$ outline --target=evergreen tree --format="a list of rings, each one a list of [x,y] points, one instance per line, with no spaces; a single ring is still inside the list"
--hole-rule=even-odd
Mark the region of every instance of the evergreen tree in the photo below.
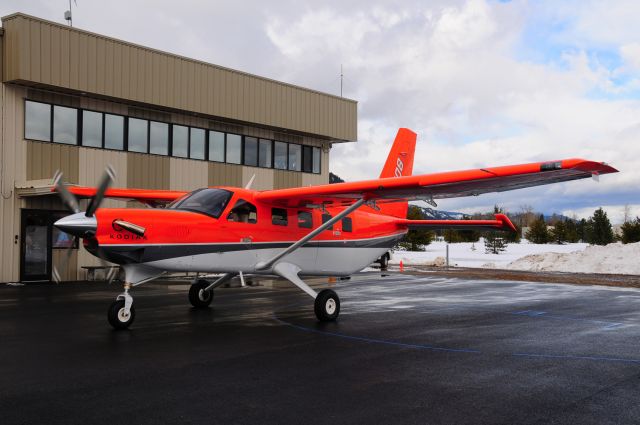
[[[561,220],[557,220],[555,224],[549,235],[550,241],[559,244],[561,244],[567,241],[567,230],[565,222]]]
[[[606,245],[614,241],[612,226],[606,214],[602,208],[598,208],[594,213],[594,214],[587,222],[585,231],[588,243],[598,245]]]
[[[621,239],[624,244],[629,243],[640,242],[640,217],[636,217],[636,219],[631,221],[626,221],[621,227],[622,235]]]
[[[531,225],[529,229],[525,235],[526,239],[532,243],[539,244],[545,244],[549,242],[549,235],[546,223],[543,215],[540,215]]]
[[[485,253],[499,254],[501,252],[506,250],[507,244],[506,240],[498,235],[496,231],[492,231],[488,232],[484,235]]]
[[[571,219],[567,219],[565,222],[566,234],[566,241],[570,243],[575,243],[579,241],[578,227],[576,222],[575,221]]]
[[[579,241],[583,241],[583,242],[587,240],[587,222],[584,218],[577,222],[576,223],[576,228],[577,234]]]
[[[409,230],[403,241],[398,245],[410,251],[424,251],[424,246],[430,244],[434,237],[433,232],[426,230]],[[408,219],[413,220],[419,220],[424,219],[420,208],[413,205],[409,205],[407,216]]]

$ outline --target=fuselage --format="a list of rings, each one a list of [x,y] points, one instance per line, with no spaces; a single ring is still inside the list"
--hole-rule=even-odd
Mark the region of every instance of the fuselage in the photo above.
[[[235,272],[271,274],[271,269],[257,270],[256,264],[270,259],[340,212],[344,208],[312,208],[306,205],[295,207],[262,203],[255,198],[256,191],[234,188],[218,188],[192,193],[185,200],[179,200],[165,208],[125,209],[99,209],[96,214],[97,227],[94,238],[85,239],[85,247],[91,252],[119,264],[141,264],[172,272]],[[368,207],[363,206],[286,257],[286,261],[299,267],[304,275],[348,275],[361,270],[396,244],[407,233],[407,228],[397,224],[397,219]],[[115,224],[114,220],[123,220],[146,228],[143,236],[138,236]],[[206,206],[209,201],[214,205]]]

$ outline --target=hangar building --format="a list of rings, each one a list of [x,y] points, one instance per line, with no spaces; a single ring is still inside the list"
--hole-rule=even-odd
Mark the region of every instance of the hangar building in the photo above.
[[[51,226],[54,221],[68,212],[56,195],[51,193],[52,177],[57,169],[63,170],[67,183],[94,187],[108,163],[112,164],[118,174],[114,187],[187,190],[216,185],[244,186],[255,173],[254,189],[268,189],[329,183],[329,153],[332,144],[357,140],[357,105],[355,101],[171,54],[18,13],[3,18],[0,33],[0,66],[2,86],[0,93],[0,281],[51,281],[52,266],[61,262],[71,239]],[[61,274],[64,280],[85,279],[84,267],[98,265],[97,260],[81,248],[74,251],[68,266]],[[104,207],[124,206],[120,201],[106,200]]]

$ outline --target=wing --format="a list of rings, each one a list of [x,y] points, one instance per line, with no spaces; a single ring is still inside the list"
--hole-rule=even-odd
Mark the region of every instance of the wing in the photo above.
[[[135,189],[128,189],[114,188],[106,190],[105,197],[110,198],[114,198],[124,200],[134,200],[148,205],[155,206],[162,204],[171,202],[189,193],[184,191],[157,190]],[[93,187],[67,186],[67,189],[78,198],[90,198],[95,196],[97,189]]]
[[[503,214],[495,214],[495,220],[416,220],[400,219],[395,222],[400,225],[413,230],[426,229],[446,229],[469,230],[501,230],[517,232],[517,230],[508,217]]]
[[[386,202],[428,199],[438,199],[471,196],[476,196],[484,193],[499,192],[585,178],[618,171],[607,164],[581,159],[566,159],[564,160],[459,171],[380,179],[287,189],[263,191],[256,194],[257,199],[264,202],[292,207],[312,204],[347,205],[357,199],[378,200]]]

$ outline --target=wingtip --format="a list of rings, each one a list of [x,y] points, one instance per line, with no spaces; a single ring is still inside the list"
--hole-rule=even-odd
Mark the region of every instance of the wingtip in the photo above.
[[[495,218],[502,223],[502,227],[504,227],[508,228],[514,232],[517,232],[517,228],[515,226],[508,217],[504,214],[499,213],[501,214],[495,214]]]
[[[617,169],[604,162],[599,162],[581,159],[570,160],[570,162],[566,168],[572,168],[598,175],[620,172]]]

